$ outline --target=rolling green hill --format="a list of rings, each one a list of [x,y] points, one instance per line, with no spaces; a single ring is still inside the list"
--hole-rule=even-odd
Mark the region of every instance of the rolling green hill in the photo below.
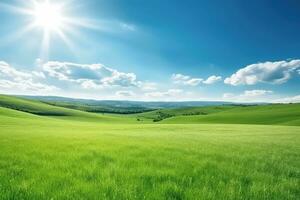
[[[119,114],[130,114],[141,113],[154,110],[154,109],[147,108],[141,107],[116,107],[101,105],[91,105],[75,102],[58,102],[48,101],[44,101],[42,102],[50,105],[62,107],[67,108],[74,109],[82,111],[94,113],[98,113]]]
[[[168,118],[179,116],[191,116],[198,115],[196,116],[203,115],[207,115],[209,114],[221,112],[235,108],[237,107],[235,106],[225,105],[223,106],[213,106],[193,107],[187,107],[171,109],[162,109],[149,112],[141,113],[142,114],[137,114],[136,117],[141,120],[152,121],[156,122],[161,121]]]
[[[98,107],[100,111],[101,108],[116,109],[129,109],[147,110],[173,108],[192,107],[209,106],[213,106],[233,104],[231,102],[213,101],[189,101],[175,102],[169,101],[171,102],[165,101],[161,102],[157,101],[140,101],[118,100],[104,100],[82,99],[77,99],[64,97],[50,96],[19,96],[31,100],[39,100],[39,101],[57,104],[64,104],[64,103],[73,105],[83,105],[96,108]],[[68,106],[70,105],[65,105]]]
[[[248,106],[237,106],[228,108],[223,110],[219,112],[212,112],[205,115],[200,115],[184,116],[182,115],[169,118],[162,121],[162,123],[213,123],[236,124],[269,124],[296,125],[300,125],[300,104],[274,104],[270,105]]]
[[[67,108],[51,105],[35,100],[24,99],[20,97],[9,96],[5,95],[0,95],[0,107],[7,108],[32,114],[34,114],[29,116],[41,116],[58,119],[65,119],[85,121],[94,121],[108,123],[150,123],[157,122],[162,123],[185,124],[202,124],[206,123],[225,124],[263,124],[296,125],[300,125],[300,104],[281,104],[259,105],[231,105],[215,106],[193,107],[189,107],[170,109],[161,109],[153,111],[136,114],[127,115],[123,114],[105,114],[93,113]],[[13,111],[6,110],[8,116]],[[3,115],[7,114],[2,110],[0,114]],[[17,115],[22,115],[19,111]]]
[[[160,110],[161,113],[151,112],[135,115],[106,115],[90,113],[48,105],[41,102],[0,95],[0,199],[108,199],[196,199],[265,199],[299,199],[299,149],[300,127],[294,126],[262,125],[253,125],[252,123],[299,125],[299,104],[287,105],[250,106],[246,107],[237,106],[203,107]],[[153,123],[153,120],[164,113],[177,116],[164,119],[158,123]],[[214,123],[248,123],[250,124],[216,124]],[[142,118],[146,121],[137,121],[137,118]]]
[[[23,98],[4,95],[0,95],[0,107],[4,108],[8,108],[10,109],[5,109],[0,112],[1,115],[10,115],[13,113],[20,116],[23,115],[22,112],[33,114],[34,115],[26,115],[32,117],[40,116],[44,116],[49,118],[64,119],[76,120],[85,121],[96,121],[100,123],[103,122],[107,123],[109,122],[130,123],[135,120],[132,118],[126,118],[115,116],[103,114],[99,114],[91,113],[86,112],[77,110],[54,106],[46,104],[36,100],[32,100],[24,99]],[[9,110],[12,109],[20,112],[16,112]]]
[[[299,156],[300,128],[295,126],[280,126],[221,124],[137,124],[99,123],[91,118],[85,121],[73,119],[71,115],[69,120],[60,120],[63,116],[41,116],[1,107],[0,110],[0,199],[18,199],[33,200],[60,199],[102,199],[106,200],[133,199],[209,199],[299,199]]]

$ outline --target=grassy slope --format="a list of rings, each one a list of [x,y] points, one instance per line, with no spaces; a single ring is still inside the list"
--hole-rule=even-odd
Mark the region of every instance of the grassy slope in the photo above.
[[[237,124],[271,124],[294,125],[300,125],[300,104],[286,104],[284,105],[267,105],[257,106],[237,107],[226,110],[219,112],[211,113],[207,115],[182,116],[178,116],[171,118],[163,120],[163,123],[214,123]]]
[[[0,95],[0,108],[3,107],[21,111],[41,116],[46,116],[54,118],[74,120],[87,121],[95,121],[101,123],[101,122],[110,123],[108,122],[117,123],[115,122],[122,123],[131,123],[135,121],[134,119],[130,118],[124,118],[116,116],[90,113],[71,109],[49,105],[38,101],[32,100],[22,99],[22,98],[3,95]]]
[[[136,116],[141,118],[142,119],[151,119],[149,120],[155,119],[159,115],[158,113],[160,112],[171,115],[177,116],[194,114],[199,113],[204,115],[213,113],[225,111],[236,107],[234,106],[229,106],[225,105],[227,106],[214,106],[196,107],[189,107],[170,109],[163,109],[147,112],[139,114],[136,114]]]
[[[52,118],[25,113],[4,108],[0,108],[0,199],[153,199],[297,199],[299,194],[299,164],[300,127],[284,126],[228,125],[212,125],[138,124],[117,124],[113,125],[84,121],[60,120],[60,118]]]
[[[300,125],[300,104],[276,105],[246,106],[218,106],[196,107],[173,109],[166,109],[138,114],[129,115],[111,114],[97,114],[60,107],[50,105],[37,101],[8,96],[4,95],[0,95],[0,106],[14,109],[41,116],[45,116],[53,118],[86,121],[93,121],[107,123],[137,123],[137,119],[141,119],[140,123],[150,123],[162,113],[173,117],[162,120],[161,123],[170,123],[181,124],[188,123],[192,124],[205,123],[242,124],[265,124],[296,125]]]
[[[120,107],[114,106],[116,107],[111,106],[99,105],[95,105],[85,104],[77,102],[68,102],[50,101],[42,101],[42,102],[47,104],[50,105],[62,107],[67,108],[74,109],[87,112],[96,113],[105,113],[124,114],[130,114],[146,112],[152,110],[154,109],[152,109],[140,107]]]
[[[300,127],[286,126],[238,125],[154,124],[109,124],[97,123],[107,117],[110,122],[126,122],[124,118],[116,117],[111,120],[109,116],[96,116],[92,114],[66,109],[58,109],[69,114],[65,116],[41,116],[0,107],[0,199],[135,199],[295,199],[299,198],[300,140]],[[38,103],[31,103],[8,98],[8,102],[14,100],[14,104],[29,109],[45,108],[43,104]],[[205,116],[206,117],[232,111],[234,109]],[[291,116],[297,117],[292,111]]]

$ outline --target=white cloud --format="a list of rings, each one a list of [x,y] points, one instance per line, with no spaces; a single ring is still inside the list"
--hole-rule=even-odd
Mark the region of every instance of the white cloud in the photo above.
[[[37,71],[33,71],[32,74],[37,77],[44,79],[46,78],[45,74],[42,72]]]
[[[109,69],[100,64],[93,64],[89,65],[83,64],[79,64],[67,62],[50,61],[48,62],[43,64],[42,67],[45,72],[49,74],[49,76],[56,78],[60,80],[65,80],[75,82],[79,82],[82,80],[98,80],[104,77],[113,75],[112,74],[112,70]]]
[[[269,90],[246,90],[243,95],[243,96],[248,97],[255,97],[264,95],[268,94],[272,94],[273,92]]]
[[[139,80],[138,85],[143,91],[152,91],[157,89],[157,83],[151,82],[146,82],[148,81],[144,82],[140,81]]]
[[[192,86],[196,86],[200,84],[203,80],[204,79],[198,78],[192,78],[189,76],[181,74],[172,74],[171,79],[174,82],[172,83],[179,84]]]
[[[300,95],[295,95],[297,96],[287,97],[279,99],[272,101],[275,103],[300,103]]]
[[[20,93],[18,92],[33,93],[42,92],[53,91],[58,89],[57,87],[45,84],[40,82],[40,79],[44,79],[45,77],[43,73],[42,72],[32,71],[33,72],[22,71],[18,70],[11,66],[7,63],[3,61],[0,61],[0,87],[1,91],[8,92],[13,92]]]
[[[222,80],[222,77],[221,76],[217,76],[213,75],[209,77],[204,81],[202,82],[205,84],[213,84],[217,82]]]
[[[253,85],[259,83],[267,83],[280,84],[284,83],[290,79],[295,71],[300,68],[300,60],[293,60],[289,61],[267,62],[262,63],[252,64],[245,67],[239,70],[235,73],[233,74],[229,77],[225,79],[224,83],[236,86],[239,85]]]
[[[61,80],[79,83],[83,88],[88,89],[92,89],[101,88],[107,86],[116,86],[125,87],[138,86],[136,75],[133,73],[127,73],[121,72],[111,68],[105,66],[101,64],[79,64],[75,63],[65,62],[50,61],[42,65],[44,71],[50,76]]]
[[[0,88],[1,88],[9,92],[18,92],[16,93],[23,92],[28,92],[38,94],[38,92],[48,92],[56,90],[58,90],[58,88],[54,86],[47,85],[42,83],[35,82],[30,79],[28,80],[24,80],[16,82],[15,81],[7,80],[1,80],[0,78]]]
[[[204,79],[198,78],[192,78],[184,82],[185,85],[196,86],[200,84],[203,80]]]
[[[173,83],[177,84],[193,86],[196,86],[202,83],[205,84],[212,84],[217,82],[221,80],[223,78],[220,76],[213,75],[209,77],[205,80],[201,78],[193,78],[189,76],[181,74],[172,74],[171,79],[173,82]]]
[[[222,98],[226,100],[232,99],[236,96],[232,93],[224,93]]]
[[[171,79],[172,79],[174,83],[181,83],[186,81],[190,79],[190,76],[188,76],[181,74],[172,74]]]
[[[183,91],[179,89],[169,89],[168,91],[164,92],[153,92],[145,93],[145,96],[148,97],[155,97],[153,98],[160,97],[174,97],[182,93]]]
[[[16,80],[27,79],[32,78],[32,74],[24,72],[19,71],[12,67],[7,63],[3,61],[0,61],[0,72],[2,77],[8,77],[14,80]]]
[[[100,81],[103,84],[109,86],[119,86],[124,87],[137,86],[136,77],[137,76],[133,73],[128,73],[118,72],[117,70],[113,70],[113,71],[112,75],[104,78]]]
[[[83,87],[81,88],[88,89],[102,89],[103,87],[103,85],[99,84],[98,85],[95,81],[91,80],[82,80],[81,84],[79,84]]]
[[[273,91],[267,90],[247,90],[242,93],[242,94],[224,93],[223,95],[223,99],[229,101],[250,102],[266,101],[270,101],[270,95],[273,94]]]
[[[135,93],[131,91],[117,91],[115,94],[120,97],[130,97],[135,96]]]
[[[45,63],[38,58],[35,63],[36,65],[36,69],[31,71],[25,70],[21,70],[14,68],[4,61],[0,61],[0,92],[5,93],[25,94],[56,95],[68,95],[80,97],[83,95],[86,97],[99,98],[99,92],[101,89],[101,99],[113,99],[117,97],[134,97],[135,99],[144,98],[144,92],[156,91],[158,87],[157,83],[146,81],[142,81],[138,80],[135,74],[122,72],[105,66],[101,64],[80,64],[68,62],[49,61]]]

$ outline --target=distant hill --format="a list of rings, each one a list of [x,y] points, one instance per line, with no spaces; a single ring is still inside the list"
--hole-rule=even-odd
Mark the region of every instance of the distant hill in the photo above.
[[[174,108],[168,109],[161,109],[149,112],[142,113],[137,115],[137,117],[141,120],[151,120],[155,122],[157,122],[170,118],[181,116],[201,116],[224,111],[235,108],[240,105],[222,105],[218,106],[211,106],[191,107]]]
[[[68,98],[64,97],[48,96],[22,96],[23,98],[37,100],[52,104],[54,103],[62,105],[71,103],[73,105],[79,105],[99,107],[106,108],[132,108],[139,109],[143,112],[144,111],[156,109],[173,108],[190,107],[209,106],[226,105],[233,104],[232,102],[216,101],[191,101],[173,102],[165,101],[167,102],[161,101],[137,101],[115,100],[100,100],[80,99]]]
[[[197,112],[204,112],[198,115],[186,113],[187,114],[178,114],[179,110],[175,110],[172,112],[178,113],[173,117],[169,117],[163,120],[162,119],[162,123],[189,123],[193,124],[206,123],[235,124],[266,124],[295,125],[300,126],[300,103],[295,104],[277,104],[265,105],[243,106],[230,106],[216,107],[212,107],[196,108]]]
[[[10,117],[15,116],[35,120],[42,118],[60,119],[86,121],[90,121],[102,123],[163,123],[186,124],[207,124],[211,123],[216,124],[262,124],[293,125],[300,126],[300,104],[280,104],[258,105],[233,105],[229,104],[221,105],[190,107],[185,105],[193,105],[191,104],[184,104],[187,102],[176,102],[175,106],[184,105],[187,107],[173,108],[162,108],[141,113],[137,113],[128,115],[130,108],[134,110],[135,107],[125,108],[127,107],[121,107],[122,109],[127,110],[126,115],[122,114],[110,114],[85,112],[79,109],[79,107],[82,109],[97,107],[92,105],[85,107],[83,103],[78,103],[77,99],[72,103],[73,99],[69,100],[68,99],[64,106],[73,106],[78,109],[67,108],[60,106],[51,105],[36,98],[31,99],[22,97],[0,95],[0,117]],[[65,102],[59,101],[61,105]],[[123,103],[126,101],[121,101],[117,103]],[[140,106],[143,102],[138,102]]]
[[[55,118],[60,119],[67,119],[85,121],[109,122],[126,122],[135,121],[131,118],[123,118],[115,116],[92,113],[61,107],[51,105],[41,102],[37,100],[27,99],[20,97],[10,96],[4,95],[0,95],[0,107],[7,108],[9,109],[0,109],[3,111],[0,114],[6,115],[10,115],[10,113],[17,114],[15,115],[24,116],[20,112],[16,112],[10,111],[10,109],[27,113],[33,114],[36,116],[43,116]],[[27,116],[34,116],[32,115],[26,115]]]

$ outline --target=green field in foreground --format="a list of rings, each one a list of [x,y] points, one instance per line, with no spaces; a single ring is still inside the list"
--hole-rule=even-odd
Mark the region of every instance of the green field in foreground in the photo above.
[[[130,199],[299,199],[300,191],[299,179],[300,175],[300,127],[292,126],[249,125],[187,124],[112,124],[98,123],[94,120],[81,122],[78,118],[72,118],[39,116],[0,107],[0,199]]]

